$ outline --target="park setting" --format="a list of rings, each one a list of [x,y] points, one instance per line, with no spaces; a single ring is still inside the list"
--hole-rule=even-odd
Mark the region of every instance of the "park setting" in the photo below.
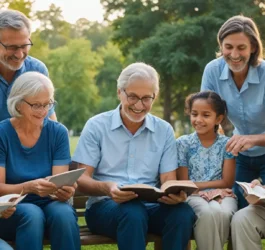
[[[79,0],[0,0],[0,196],[13,196],[11,203],[0,212],[0,250],[117,250],[265,250],[265,210],[263,192],[265,188],[265,75],[264,45],[265,37],[265,0]]]

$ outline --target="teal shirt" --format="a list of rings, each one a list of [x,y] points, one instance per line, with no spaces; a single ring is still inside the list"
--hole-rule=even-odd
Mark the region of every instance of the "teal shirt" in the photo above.
[[[159,180],[160,174],[172,171],[177,168],[177,159],[175,139],[173,129],[170,124],[163,120],[150,114],[147,115],[143,124],[134,135],[130,133],[124,125],[120,116],[120,105],[114,110],[100,114],[88,120],[82,132],[75,152],[72,160],[84,164],[91,166],[95,168],[93,178],[99,181],[111,181],[115,182],[120,186],[128,184],[141,183],[148,184],[154,186],[160,186]],[[87,209],[95,202],[106,197],[92,197],[88,200]]]
[[[234,134],[246,135],[259,134],[265,134],[265,63],[264,59],[259,66],[255,67],[250,66],[248,72],[247,76],[240,91],[237,88],[233,79],[229,68],[223,57],[221,57],[210,62],[205,68],[202,79],[201,90],[211,90],[217,93],[226,101],[228,109],[228,117],[234,126],[235,127]],[[265,147],[260,147],[256,146],[248,150],[240,153],[247,156],[259,156],[265,154]]]

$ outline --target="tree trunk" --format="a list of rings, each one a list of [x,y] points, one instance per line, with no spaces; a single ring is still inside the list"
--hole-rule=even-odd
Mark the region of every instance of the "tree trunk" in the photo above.
[[[172,85],[170,80],[169,79],[165,79],[163,86],[164,84],[164,104],[163,106],[164,110],[163,115],[163,119],[170,123],[171,125],[171,112],[172,106],[171,91],[171,87]]]

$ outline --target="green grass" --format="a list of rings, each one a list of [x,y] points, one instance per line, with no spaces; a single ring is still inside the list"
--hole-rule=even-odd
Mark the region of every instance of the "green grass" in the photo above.
[[[72,156],[77,145],[79,137],[77,136],[72,136],[74,137],[70,137],[70,148],[71,156]]]

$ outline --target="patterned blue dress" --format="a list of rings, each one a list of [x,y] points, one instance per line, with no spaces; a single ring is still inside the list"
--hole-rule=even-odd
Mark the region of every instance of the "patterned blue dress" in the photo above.
[[[214,143],[210,147],[206,148],[202,145],[196,132],[188,135],[184,135],[180,137],[176,140],[177,146],[178,162],[178,166],[188,167],[188,171],[189,179],[195,182],[200,182],[218,180],[222,179],[222,175],[223,163],[225,159],[231,159],[235,157],[230,153],[226,152],[225,146],[229,138],[223,135],[218,134]]]

